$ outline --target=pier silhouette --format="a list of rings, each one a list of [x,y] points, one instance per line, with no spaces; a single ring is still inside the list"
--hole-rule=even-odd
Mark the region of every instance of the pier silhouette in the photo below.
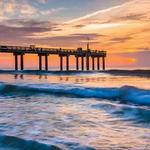
[[[66,70],[69,71],[70,69],[70,62],[69,60],[70,56],[74,56],[76,59],[76,69],[77,71],[82,70],[82,71],[86,70],[90,70],[90,58],[92,58],[92,70],[99,70],[101,69],[100,64],[102,64],[102,70],[105,70],[105,65],[106,51],[92,50],[88,47],[87,50],[83,50],[82,48],[72,49],[64,49],[58,48],[60,49],[54,48],[45,48],[37,47],[34,45],[30,45],[29,47],[17,46],[6,46],[2,45],[1,47],[0,45],[0,53],[12,53],[15,59],[15,70],[24,70],[24,55],[27,54],[35,54],[38,56],[39,60],[39,70],[42,70],[42,65],[43,67],[42,60],[43,56],[45,60],[45,71],[48,71],[48,56],[51,55],[58,55],[60,59],[60,71]],[[64,58],[66,59],[65,70],[64,68],[64,64],[63,62]],[[79,66],[79,59],[81,59],[81,69]],[[19,63],[18,59],[20,56],[20,69],[19,67]],[[97,67],[96,69],[95,61],[95,59],[97,63]]]

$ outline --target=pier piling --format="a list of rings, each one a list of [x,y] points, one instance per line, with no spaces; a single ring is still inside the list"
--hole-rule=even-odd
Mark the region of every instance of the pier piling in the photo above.
[[[100,57],[97,57],[97,70],[100,70]]]
[[[86,56],[86,67],[88,71],[89,69],[89,56]]]
[[[60,56],[60,70],[63,71],[63,56]]]
[[[66,70],[69,71],[69,56],[67,54],[66,59]]]
[[[24,54],[21,54],[20,57],[20,66],[21,70],[24,70]]]
[[[82,71],[84,71],[84,57],[82,55],[81,60]]]
[[[39,54],[39,69],[41,72],[42,68],[42,55]]]
[[[92,70],[95,70],[95,57],[92,57]]]
[[[102,57],[103,66],[103,70],[105,70],[105,57]]]
[[[18,70],[18,55],[16,54],[14,54],[15,58],[15,70]]]
[[[76,56],[76,69],[78,72],[79,68],[79,58],[80,57]]]
[[[48,55],[45,55],[45,70],[48,71]]]

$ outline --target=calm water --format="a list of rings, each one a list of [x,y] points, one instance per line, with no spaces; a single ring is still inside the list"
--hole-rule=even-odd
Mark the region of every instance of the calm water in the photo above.
[[[64,74],[47,74],[33,75],[32,73],[28,74],[10,74],[0,74],[0,150],[39,150],[56,149],[56,147],[69,150],[88,150],[92,149],[103,150],[122,150],[126,149],[133,150],[150,150],[150,78],[130,76],[117,76],[99,73],[90,73],[86,74],[84,73],[76,74],[78,73]]]

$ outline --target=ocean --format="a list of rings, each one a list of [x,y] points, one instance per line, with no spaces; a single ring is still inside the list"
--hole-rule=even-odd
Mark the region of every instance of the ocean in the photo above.
[[[133,71],[116,71],[96,72],[61,72],[18,71],[0,71],[0,150],[149,150],[150,148],[150,72],[141,70]]]

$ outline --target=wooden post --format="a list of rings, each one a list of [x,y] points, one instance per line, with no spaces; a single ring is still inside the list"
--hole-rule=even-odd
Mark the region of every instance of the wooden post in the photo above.
[[[88,71],[89,69],[89,56],[86,56],[86,67]]]
[[[103,66],[103,70],[105,70],[105,57],[102,57]]]
[[[66,70],[69,71],[69,56],[67,54],[66,59]]]
[[[78,72],[79,68],[79,58],[80,57],[76,56],[76,69]]]
[[[60,69],[62,72],[63,68],[63,56],[60,56]]]
[[[42,68],[42,55],[39,54],[39,69],[41,72]]]
[[[97,57],[97,70],[100,70],[100,57]]]
[[[21,54],[20,57],[20,66],[21,70],[24,70],[24,56],[23,58],[24,54]]]
[[[81,57],[82,70],[83,72],[84,68],[84,56]]]
[[[15,58],[15,70],[18,70],[18,55],[16,54],[14,54]]]
[[[48,55],[46,53],[45,58],[45,70],[48,71]]]
[[[95,70],[95,57],[93,55],[92,60],[92,70]]]

